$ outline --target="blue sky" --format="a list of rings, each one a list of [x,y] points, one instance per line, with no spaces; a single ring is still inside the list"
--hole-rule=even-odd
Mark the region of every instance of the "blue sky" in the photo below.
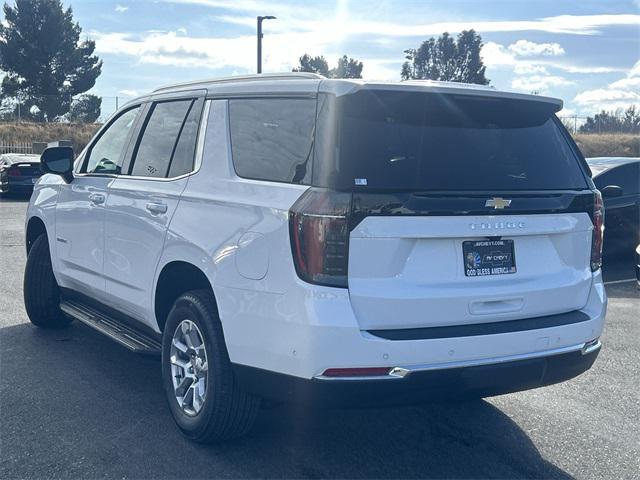
[[[565,100],[565,114],[591,114],[603,108],[614,109],[640,102],[640,0],[447,0],[350,0],[286,1],[222,0],[64,0],[65,5],[71,5],[85,35],[96,41],[98,54],[104,61],[103,72],[94,89],[98,95],[124,97],[144,93],[159,85],[184,80],[255,72],[255,15],[276,15],[278,19],[264,23],[264,71],[290,71],[302,53],[322,54],[333,64],[338,56],[346,54],[364,61],[363,77],[370,79],[398,80],[404,49],[416,47],[426,38],[445,32],[455,33],[473,27],[484,40],[483,56],[491,84],[501,89],[546,94]]]

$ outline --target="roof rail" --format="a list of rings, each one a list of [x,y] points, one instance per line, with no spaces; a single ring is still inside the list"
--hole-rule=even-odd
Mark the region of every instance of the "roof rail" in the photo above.
[[[411,79],[400,82],[403,83],[425,84],[427,85],[444,86],[460,88],[478,89],[487,90],[496,90],[493,85],[486,85],[464,82],[450,81],[446,81],[426,79]]]
[[[178,88],[191,87],[213,83],[245,82],[252,81],[282,80],[305,79],[324,79],[325,77],[316,73],[306,72],[284,72],[282,73],[254,74],[206,79],[186,82],[168,85],[157,88],[151,93],[157,93],[162,91],[174,89]]]

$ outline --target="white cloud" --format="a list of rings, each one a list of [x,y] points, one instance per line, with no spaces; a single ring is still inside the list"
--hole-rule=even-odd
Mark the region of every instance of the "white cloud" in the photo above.
[[[438,35],[444,32],[455,33],[472,28],[482,33],[532,31],[581,35],[597,35],[601,33],[600,28],[611,26],[628,25],[640,25],[640,15],[628,14],[611,14],[607,15],[564,15],[528,20],[439,22],[418,24],[409,21],[400,23],[360,20],[353,18],[341,25],[347,35],[357,34],[396,37],[423,37],[429,35]],[[281,21],[275,21],[270,24],[270,28],[281,31],[290,29],[305,30],[320,30],[334,24],[334,19],[324,20],[327,16],[326,8],[316,7],[313,2],[309,2],[302,8],[297,5],[270,2],[266,8],[264,3],[254,0],[237,0],[230,2],[223,0],[162,0],[169,3],[188,4],[206,6],[221,10],[240,12],[252,16],[237,16],[225,15],[218,17],[221,21],[255,27],[255,14],[276,14]],[[337,17],[344,6],[345,2],[338,2]]]
[[[585,108],[593,110],[614,110],[627,107],[633,104],[640,104],[640,61],[637,61],[629,70],[626,77],[610,83],[607,88],[594,89],[581,92],[574,97],[574,102]]]
[[[507,48],[516,55],[521,57],[540,56],[554,56],[563,55],[565,52],[563,48],[557,43],[537,43],[525,40],[519,40],[512,44]]]
[[[373,59],[367,59],[364,63],[363,71],[362,73],[363,77],[370,80],[391,81],[396,81],[400,79],[400,68],[397,60]]]
[[[543,66],[534,64],[526,63],[517,63],[514,67],[514,73],[517,75],[542,74],[546,74],[548,73],[547,69]]]
[[[250,35],[228,38],[190,37],[176,32],[150,32],[140,35],[124,33],[110,33],[90,32],[91,37],[96,40],[96,52],[133,56],[141,63],[185,67],[193,67],[214,69],[223,68],[237,68],[241,73],[253,72],[255,68],[255,37]],[[290,71],[297,58],[305,52],[314,55],[324,53],[329,61],[335,60],[332,55],[326,55],[326,46],[332,42],[331,36],[304,32],[305,33],[272,34],[265,38],[264,60],[264,71]]]
[[[628,73],[629,78],[630,77],[633,77],[640,76],[640,60],[635,63],[635,64],[630,70]]]
[[[640,75],[635,77],[631,77],[618,80],[610,84],[610,88],[617,89],[629,90],[636,89],[640,92]]]
[[[568,73],[587,74],[621,72],[625,70],[621,68],[610,67],[592,66],[580,66],[558,63],[553,64],[553,66],[558,69],[564,71]]]
[[[130,90],[124,89],[126,90],[121,90],[118,92],[120,96],[121,95],[127,97],[135,97],[139,96],[139,93],[135,90]]]
[[[483,46],[481,54],[485,65],[490,68],[512,68],[514,75],[548,74],[550,69],[573,74],[585,74],[608,73],[619,71],[624,71],[624,69],[602,66],[588,66],[574,65],[558,60],[546,58],[529,58],[529,52],[554,52],[558,54],[564,53],[564,49],[557,43],[540,44],[523,40],[519,40],[508,46],[489,41]],[[524,90],[538,90],[525,87],[529,83],[533,83],[525,78],[516,78],[513,82]]]
[[[623,102],[627,105],[640,100],[640,94],[636,92],[616,89],[596,89],[583,92],[575,97],[574,101],[582,105],[608,103],[612,102],[615,103]]]
[[[123,13],[127,11],[130,8],[127,6],[125,6],[118,4],[117,3],[114,10],[119,13]]]
[[[561,76],[547,75],[533,75],[531,76],[514,78],[511,85],[514,89],[526,92],[549,93],[550,88],[566,86],[574,84],[575,83]]]

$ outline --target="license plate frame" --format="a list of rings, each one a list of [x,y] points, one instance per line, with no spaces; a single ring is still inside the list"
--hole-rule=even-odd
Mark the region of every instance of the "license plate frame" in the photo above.
[[[462,245],[463,255],[463,263],[465,276],[470,277],[492,276],[509,274],[513,274],[517,272],[515,255],[515,242],[511,239],[500,239],[498,240],[487,239],[481,240],[463,241]]]

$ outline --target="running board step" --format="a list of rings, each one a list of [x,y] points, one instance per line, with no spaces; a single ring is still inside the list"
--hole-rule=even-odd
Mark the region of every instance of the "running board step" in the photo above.
[[[60,308],[64,313],[73,318],[104,334],[135,353],[150,355],[161,355],[161,343],[152,337],[117,320],[96,309],[75,301],[71,301],[67,300],[60,303]]]

